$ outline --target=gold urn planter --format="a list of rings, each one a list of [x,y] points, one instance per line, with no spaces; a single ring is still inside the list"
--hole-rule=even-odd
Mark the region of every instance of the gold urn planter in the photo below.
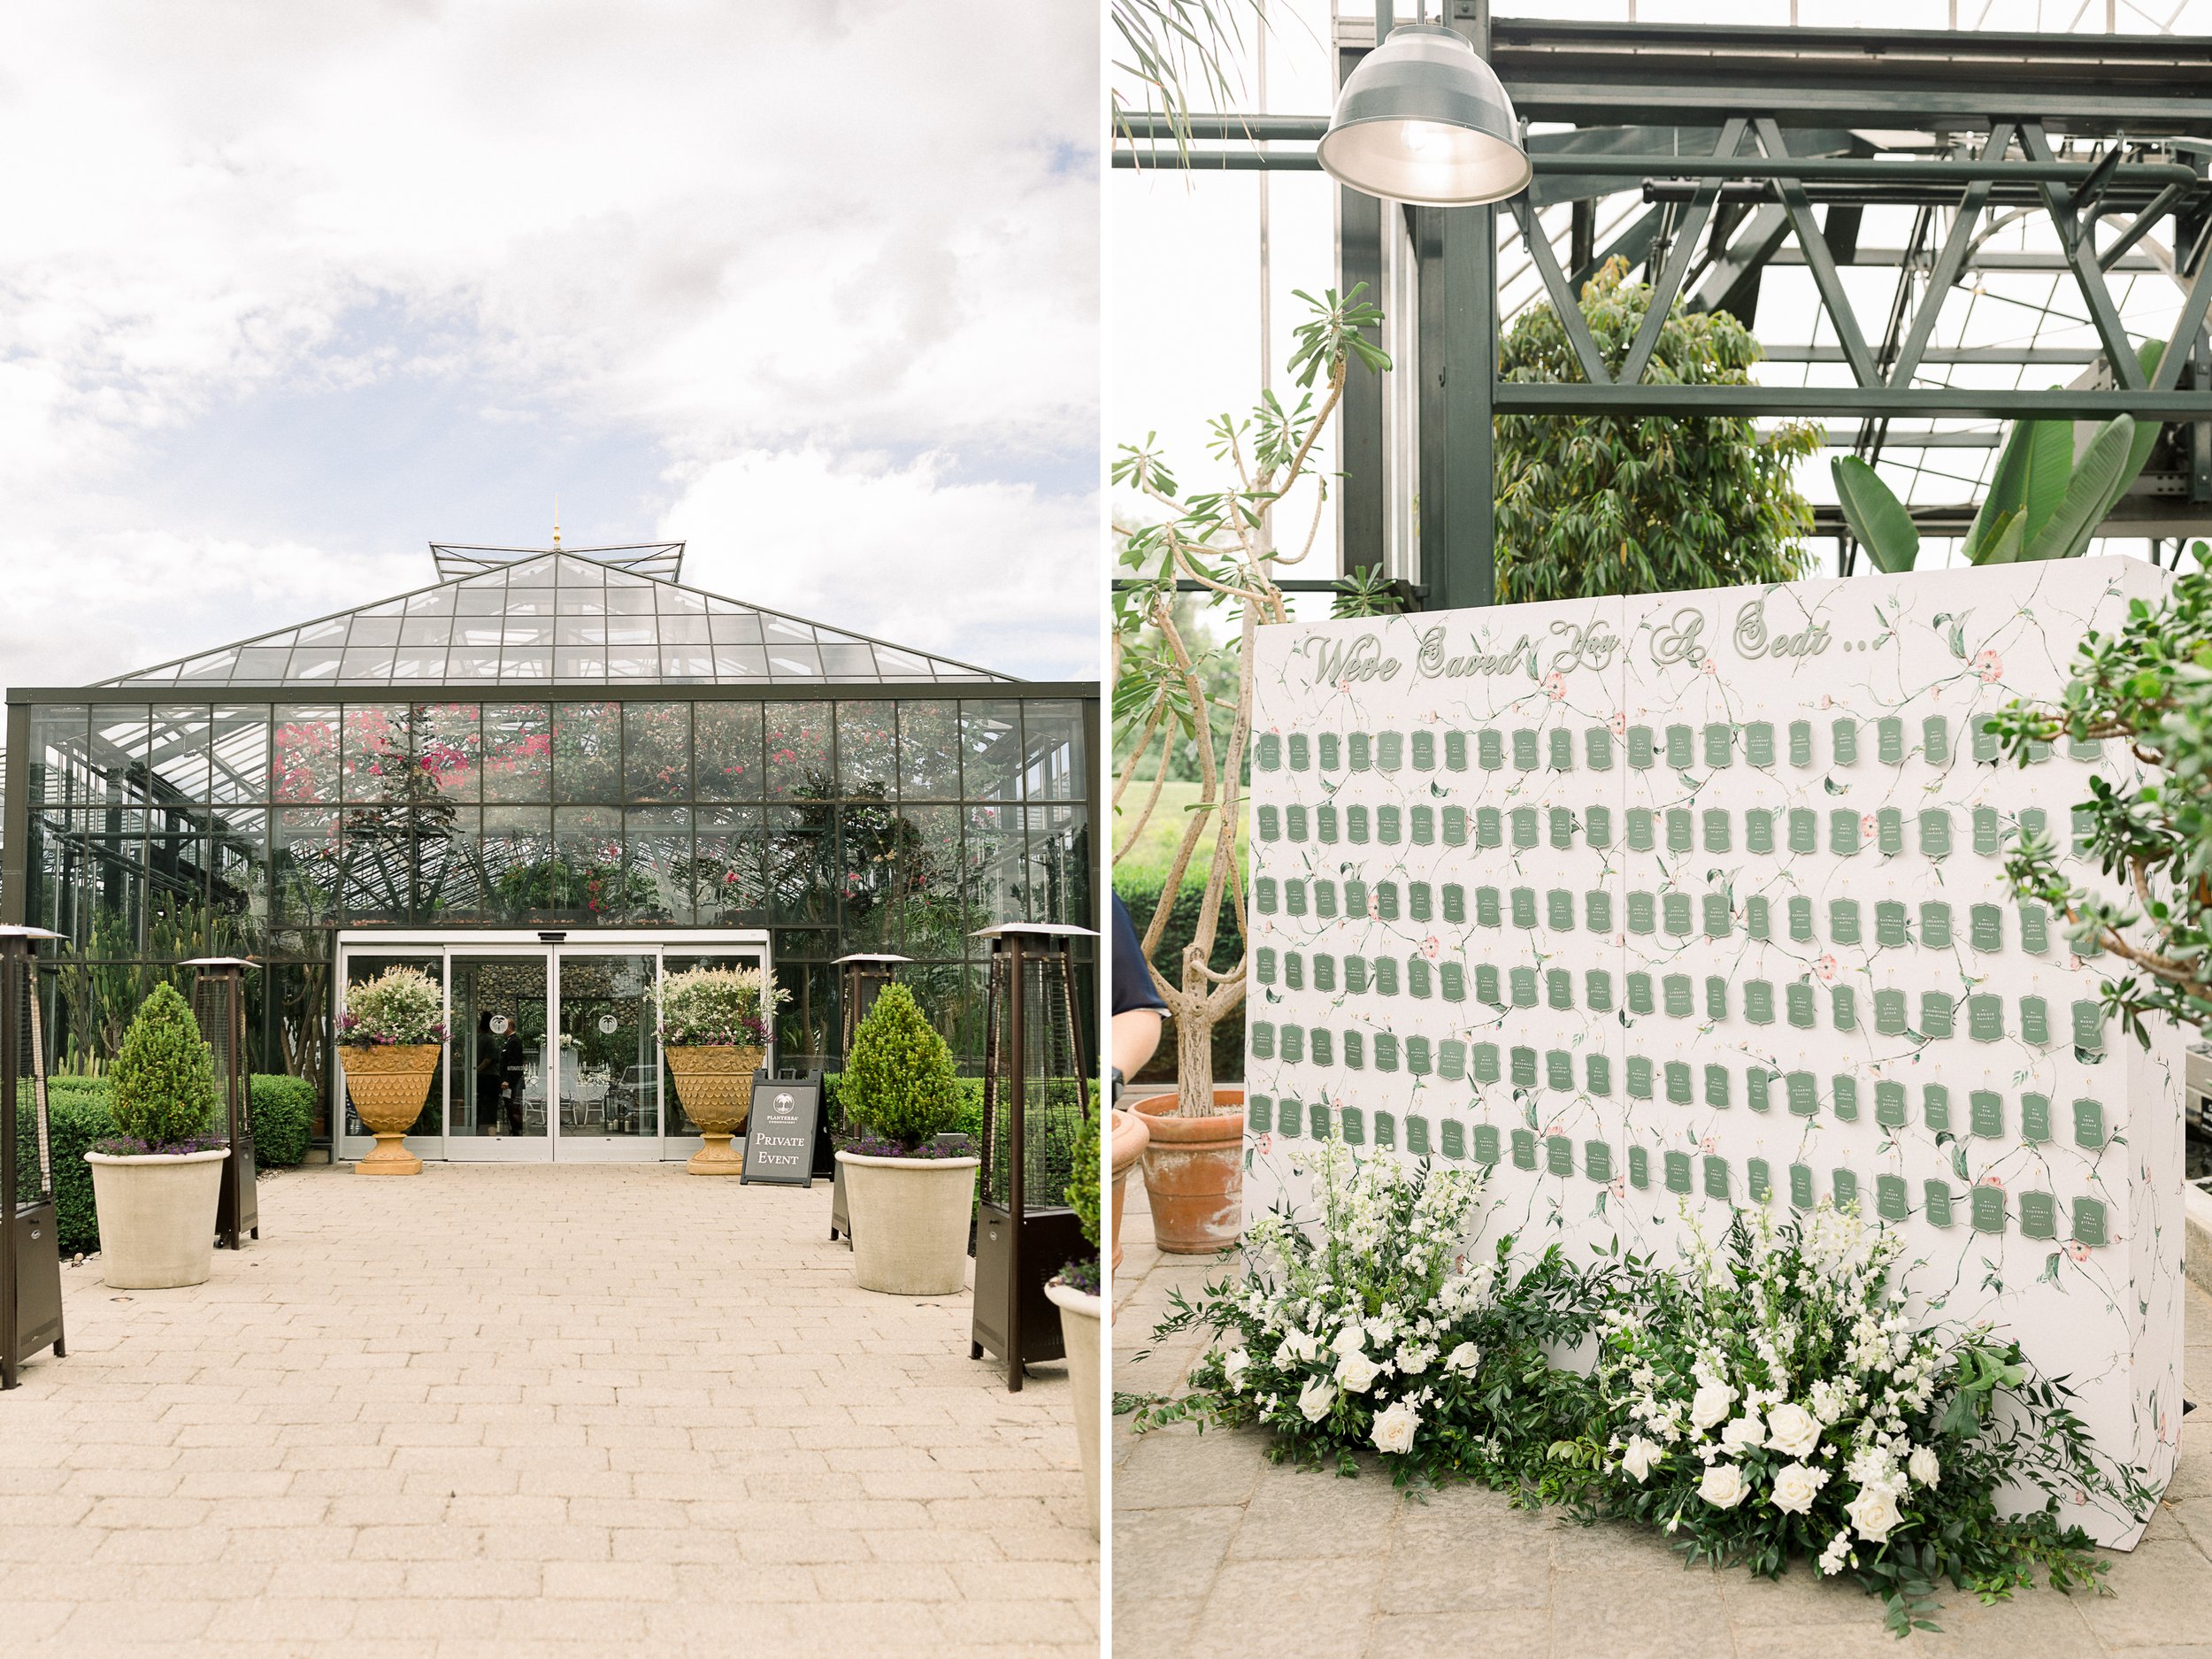
[[[704,1175],[741,1175],[744,1166],[742,1151],[733,1144],[733,1137],[745,1126],[749,1110],[753,1077],[763,1063],[763,1048],[730,1045],[680,1045],[664,1049],[679,1101],[702,1135],[703,1145],[687,1163],[687,1172]]]
[[[423,1110],[442,1051],[441,1043],[340,1045],[348,1090],[357,1114],[376,1139],[375,1148],[354,1166],[356,1173],[376,1175],[413,1175],[422,1171],[422,1160],[404,1149],[402,1141]]]

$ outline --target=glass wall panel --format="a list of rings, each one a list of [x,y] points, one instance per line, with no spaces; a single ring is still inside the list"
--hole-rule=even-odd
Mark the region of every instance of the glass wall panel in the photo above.
[[[1080,806],[1029,807],[1029,902],[1033,920],[1083,926],[1088,923],[1089,852],[1087,809]]]
[[[833,926],[836,923],[839,879],[832,808],[817,807],[775,807],[769,809],[767,859],[771,921],[779,924]]]
[[[620,809],[611,807],[563,807],[555,810],[555,860],[532,894],[533,909],[581,914],[601,921],[626,918],[633,908],[628,871],[625,868]],[[638,879],[641,890],[647,884],[641,872]]]
[[[626,814],[627,891],[631,899],[630,920],[691,925],[696,909],[693,895],[695,876],[692,841],[690,809],[684,807],[632,808]]]
[[[209,905],[221,932],[247,947],[234,954],[251,955],[264,950],[270,919],[268,815],[266,809],[234,808],[224,810],[211,820]]]
[[[343,925],[399,922],[409,918],[412,895],[412,839],[411,816],[405,808],[362,807],[346,810],[342,817],[342,839],[336,918]]]
[[[896,704],[888,701],[842,703],[837,705],[837,753],[841,794],[847,797],[876,796],[889,798],[896,794]]]
[[[30,715],[27,789],[32,806],[84,804],[96,795],[89,747],[89,708],[84,704],[35,705]]]
[[[473,703],[447,703],[415,705],[411,747],[418,771],[434,783],[439,796],[452,802],[474,802],[480,796],[483,749],[479,705]],[[418,783],[410,798],[420,790]]]
[[[553,734],[551,705],[541,703],[495,703],[486,706],[483,715],[483,797],[487,803],[531,803],[551,800]]]
[[[699,800],[758,800],[764,785],[762,707],[750,702],[704,702],[696,706],[696,788]]]
[[[961,703],[962,742],[964,752],[964,795],[972,801],[1018,800],[1022,764],[1019,703],[1012,701],[970,702]]]
[[[778,1064],[784,1068],[827,1066],[835,1055],[840,1029],[837,1010],[837,971],[830,962],[797,959],[787,954],[785,936],[776,937],[775,981],[789,995],[789,1001],[779,1009],[776,1025]]]
[[[275,986],[276,1047],[280,1071],[305,1079],[315,1091],[317,1101],[315,1133],[319,1138],[329,1135],[329,1096],[326,1065],[330,1036],[331,965],[326,961],[278,964],[268,971]]]
[[[979,926],[1003,921],[1031,920],[1025,896],[1026,856],[1021,808],[993,805],[971,805],[966,810],[966,876],[964,891],[969,909],[980,918]]]
[[[54,985],[59,1028],[51,1041],[65,1066],[76,1071],[88,1070],[88,1063],[110,1064],[120,1051],[123,1039],[151,985],[143,964],[137,962],[74,962],[64,959],[55,972]]]
[[[341,838],[339,815],[334,809],[318,808],[282,808],[273,812],[271,887],[273,917],[278,926],[329,923],[335,919],[341,867]]]
[[[418,826],[415,847],[414,920],[428,925],[480,923],[493,918],[484,876],[480,835],[481,812],[474,807],[452,808],[442,823]]]
[[[959,959],[965,954],[965,934],[987,923],[969,910],[962,891],[962,812],[957,806],[903,806],[894,949],[918,959]]]
[[[878,951],[892,949],[897,871],[903,856],[908,826],[892,804],[862,801],[838,807],[841,866],[839,887],[842,901],[844,941],[848,949]]]
[[[625,799],[635,802],[677,802],[691,797],[691,704],[687,702],[630,703],[624,705]]]
[[[345,704],[342,724],[342,778],[344,801],[364,803],[406,800],[409,786],[409,704]]]
[[[274,706],[270,797],[275,803],[309,803],[337,802],[340,795],[339,710],[333,706]]]
[[[833,795],[834,777],[832,757],[833,703],[771,703],[764,705],[769,798],[772,800],[823,799]]]
[[[611,702],[557,704],[553,712],[554,782],[555,800],[565,803],[613,802],[620,800],[621,703]]]
[[[760,926],[768,920],[766,836],[764,808],[757,806],[706,806],[698,810],[693,893],[697,921],[701,926]]]
[[[508,922],[527,919],[535,904],[535,895],[548,886],[554,853],[550,809],[540,807],[484,807],[481,853],[483,877],[495,916]]]
[[[1079,800],[1089,795],[1080,705],[1072,702],[1037,702],[1022,704],[1026,752],[1025,794],[1029,802]]]
[[[152,709],[149,755],[154,799],[188,803],[210,800],[210,709],[204,705],[157,705]]]
[[[99,777],[99,798],[110,803],[142,804],[148,797],[150,775],[147,764],[150,739],[149,704],[96,705],[91,711],[92,763]]]
[[[266,705],[218,706],[212,711],[211,742],[211,775],[209,799],[218,803],[257,802],[266,799],[269,770],[270,711]]]
[[[954,800],[960,797],[960,727],[957,704],[950,701],[910,701],[898,703],[900,792],[904,800]]]

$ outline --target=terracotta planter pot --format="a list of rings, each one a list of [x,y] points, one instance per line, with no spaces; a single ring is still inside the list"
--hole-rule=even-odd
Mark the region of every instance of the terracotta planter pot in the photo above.
[[[1244,1119],[1244,1090],[1216,1088],[1213,1113],[1202,1117],[1178,1117],[1171,1098],[1161,1113],[1135,1109],[1150,1133],[1141,1156],[1158,1248],[1174,1254],[1214,1254],[1234,1244],[1241,1233],[1241,1171]]]
[[[703,1145],[687,1163],[687,1172],[706,1175],[742,1175],[743,1153],[733,1145],[733,1137],[744,1127],[749,1115],[754,1075],[762,1064],[764,1050],[760,1048],[722,1045],[669,1046],[664,1051],[680,1102],[701,1133]]]
[[[1111,1266],[1118,1269],[1124,1256],[1119,1237],[1128,1172],[1134,1167],[1151,1137],[1145,1120],[1133,1111],[1117,1109],[1110,1113],[1111,1184]]]
[[[422,1110],[442,1054],[442,1044],[342,1044],[340,1048],[348,1089],[357,1115],[377,1139],[374,1149],[353,1167],[357,1174],[414,1175],[422,1171],[421,1160],[403,1148],[403,1138]]]
[[[841,1150],[835,1156],[846,1175],[856,1279],[861,1288],[900,1295],[942,1295],[960,1293],[966,1286],[969,1223],[973,1206],[977,1158],[889,1158],[868,1156]]]
[[[1060,1311],[1073,1406],[1077,1441],[1085,1479],[1086,1509],[1094,1538],[1100,1528],[1100,1376],[1102,1297],[1077,1291],[1056,1281],[1045,1286],[1046,1294]]]
[[[91,1170],[98,1224],[103,1278],[109,1286],[121,1289],[167,1288],[201,1284],[210,1278],[219,1185],[227,1148],[189,1154],[114,1156],[89,1152],[83,1155]]]

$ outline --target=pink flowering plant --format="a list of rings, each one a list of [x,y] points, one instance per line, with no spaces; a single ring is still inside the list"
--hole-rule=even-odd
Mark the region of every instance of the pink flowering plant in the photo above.
[[[659,997],[660,1040],[668,1046],[765,1047],[766,1033],[774,1008],[788,1001],[788,993],[772,985],[758,968],[703,968],[669,975],[662,981]]]
[[[446,1037],[442,993],[437,981],[419,969],[396,965],[368,980],[349,987],[338,1025],[340,1043],[385,1045],[442,1043]]]
[[[2060,1499],[2143,1498],[2130,1475],[2110,1476],[2096,1460],[2062,1381],[2034,1379],[2018,1347],[1976,1329],[1921,1325],[1890,1278],[1902,1240],[1824,1202],[1799,1219],[1778,1224],[1763,1209],[1734,1220],[1724,1248],[1713,1249],[1694,1225],[1680,1272],[1655,1272],[1604,1316],[1597,1371],[1604,1424],[1553,1448],[1552,1459],[1596,1476],[1577,1499],[1583,1509],[1661,1527],[1692,1563],[1739,1563],[1774,1578],[1801,1554],[1824,1576],[1847,1575],[1884,1600],[1891,1629],[1929,1628],[1939,1579],[1993,1601],[2043,1571],[2056,1588],[2093,1583],[2104,1568],[2080,1527],[2061,1521]],[[2042,1492],[2044,1508],[2012,1519],[2000,1515],[1998,1494],[2006,1487]]]

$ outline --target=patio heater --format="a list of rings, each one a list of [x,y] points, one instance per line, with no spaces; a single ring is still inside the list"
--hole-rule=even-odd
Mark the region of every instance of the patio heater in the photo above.
[[[913,960],[899,954],[855,953],[835,959],[834,964],[841,972],[841,1010],[840,1061],[850,1054],[859,1025],[885,988],[895,981],[898,965]],[[835,1163],[834,1151],[826,1127],[826,1095],[823,1108],[825,1121],[816,1141],[816,1177],[832,1179],[831,1241],[842,1238],[850,1245],[851,1233],[846,1202],[842,1166]],[[828,1169],[818,1167],[826,1160]]]
[[[35,941],[60,937],[51,931],[19,926],[0,926],[0,1197],[5,1200],[8,1225],[0,1232],[0,1390],[15,1388],[24,1360],[45,1347],[65,1358],[53,1162],[42,1028],[36,981]],[[24,1102],[31,1106],[34,1168],[25,1171],[19,1160],[19,1131]],[[27,1103],[19,1099],[27,1074],[32,1087]]]
[[[1058,1310],[1043,1292],[1046,1282],[1087,1246],[1064,1194],[1094,1080],[1083,1056],[1083,1035],[1075,989],[1073,941],[1097,936],[1091,930],[1064,925],[1006,923],[976,933],[991,942],[979,1216],[976,1240],[972,1359],[991,1350],[1006,1363],[1009,1392],[1021,1389],[1025,1363],[1062,1358],[1066,1354]]]
[[[225,1112],[225,1131],[230,1156],[223,1164],[216,1225],[218,1245],[235,1251],[246,1235],[259,1239],[255,1157],[250,1112],[245,1027],[244,973],[256,964],[236,956],[192,959],[183,964],[196,969],[193,1009],[203,1039],[209,1044]]]

